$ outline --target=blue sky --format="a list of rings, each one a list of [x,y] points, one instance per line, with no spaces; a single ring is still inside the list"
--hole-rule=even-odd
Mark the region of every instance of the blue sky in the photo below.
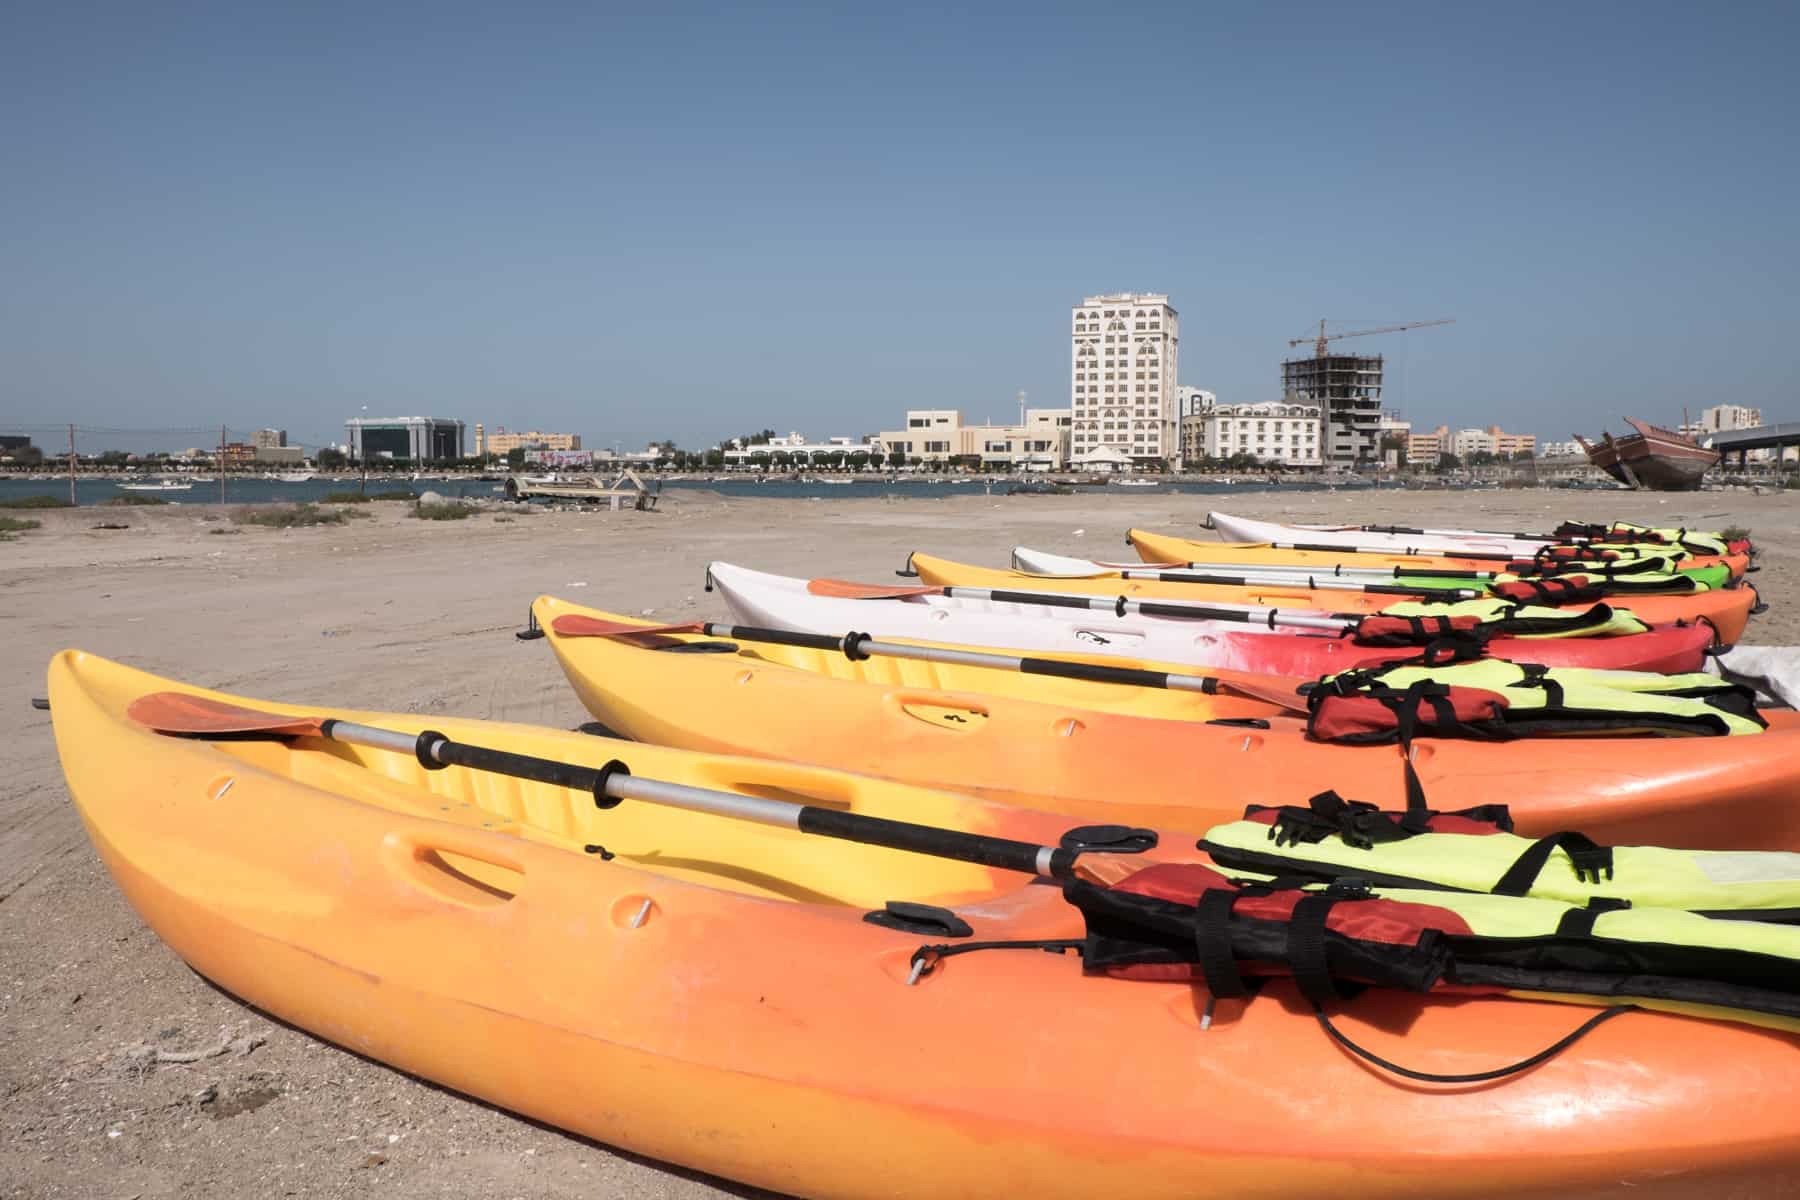
[[[1457,325],[1344,344],[1389,355],[1391,400],[1419,425],[1490,423],[1555,437],[1730,400],[1790,417],[1798,92],[1787,58],[1800,24],[1796,5],[926,6],[170,5],[15,3],[0,16],[0,423],[157,427],[283,425],[305,442],[337,437],[360,408],[580,432],[594,443],[672,436],[690,445],[758,427],[853,435],[893,427],[906,407],[950,406],[1003,419],[1022,388],[1036,405],[1068,403],[1068,307],[1087,293],[1166,290],[1182,315],[1181,379],[1232,400],[1274,399],[1285,343],[1321,317],[1375,323],[1454,316]]]

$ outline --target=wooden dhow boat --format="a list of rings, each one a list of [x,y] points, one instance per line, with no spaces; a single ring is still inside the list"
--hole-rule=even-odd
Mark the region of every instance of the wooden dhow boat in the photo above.
[[[1577,435],[1575,439],[1586,452],[1590,462],[1621,482],[1636,488],[1663,491],[1685,491],[1697,489],[1705,473],[1720,460],[1720,453],[1676,432],[1627,416],[1626,421],[1636,432],[1617,438],[1603,432],[1601,443],[1591,443]]]

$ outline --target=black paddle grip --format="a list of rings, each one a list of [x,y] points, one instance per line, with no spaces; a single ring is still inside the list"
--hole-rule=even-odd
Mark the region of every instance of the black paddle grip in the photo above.
[[[492,772],[581,791],[594,792],[597,796],[606,776],[618,770],[612,764],[600,769],[582,765],[561,763],[542,758],[456,742],[430,730],[420,736],[420,760],[428,765],[446,766],[455,765]]]
[[[796,826],[801,832],[1036,875],[1043,847],[1030,843],[908,823],[812,806],[802,807]],[[1050,874],[1065,878],[1073,868],[1077,853],[1064,849],[1055,849],[1050,856]]]
[[[1135,668],[1111,666],[1102,664],[1026,658],[1020,658],[1019,669],[1025,674],[1064,678],[1093,682],[1164,688],[1168,686],[1169,674]]]
[[[709,635],[756,642],[761,642],[830,651],[841,651],[844,647],[843,639],[839,637],[756,627],[709,623],[706,628]]]

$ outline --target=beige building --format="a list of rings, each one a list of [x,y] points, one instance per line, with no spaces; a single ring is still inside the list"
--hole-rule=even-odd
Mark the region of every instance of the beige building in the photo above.
[[[1260,460],[1290,466],[1320,466],[1321,406],[1292,400],[1249,404],[1214,404],[1205,408],[1196,408],[1181,419],[1181,444],[1183,459],[1190,465],[1199,458],[1226,459],[1239,454],[1251,455]]]
[[[1071,462],[1077,466],[1105,446],[1128,455],[1139,465],[1160,464],[1180,457],[1177,399],[1179,319],[1166,294],[1122,293],[1087,297],[1071,311]]]
[[[1459,430],[1450,441],[1450,452],[1465,460],[1471,455],[1484,452],[1504,459],[1518,453],[1535,454],[1536,435],[1507,434],[1496,425],[1480,429],[1474,428]]]
[[[566,451],[578,451],[582,448],[580,435],[566,433],[549,433],[537,431],[509,432],[499,426],[492,434],[484,434],[481,425],[476,426],[476,453],[480,455],[491,454],[504,456],[515,448]]]
[[[1407,443],[1407,460],[1414,465],[1432,466],[1446,452],[1464,460],[1477,453],[1485,453],[1505,458],[1521,453],[1535,456],[1537,444],[1536,435],[1506,433],[1497,425],[1480,428],[1466,428],[1452,433],[1446,425],[1440,425],[1434,431],[1408,434]]]
[[[1407,456],[1409,464],[1434,466],[1443,454],[1449,452],[1450,434],[1448,426],[1440,425],[1434,431],[1409,433],[1407,439]]]
[[[1028,470],[1061,470],[1069,464],[1071,411],[1067,409],[1025,409],[1023,422],[1015,424],[964,424],[960,410],[908,410],[905,429],[877,434],[873,442],[892,466],[918,459],[923,464],[942,466],[954,458],[991,467],[1005,466]]]
[[[287,431],[269,428],[256,430],[253,434],[251,443],[254,448],[260,450],[286,447],[288,443]]]

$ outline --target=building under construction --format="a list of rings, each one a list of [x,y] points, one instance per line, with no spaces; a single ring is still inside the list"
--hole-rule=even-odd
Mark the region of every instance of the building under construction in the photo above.
[[[1326,464],[1348,465],[1379,458],[1379,426],[1382,416],[1383,357],[1327,354],[1287,360],[1282,363],[1282,394],[1318,404],[1321,409],[1320,454]]]

